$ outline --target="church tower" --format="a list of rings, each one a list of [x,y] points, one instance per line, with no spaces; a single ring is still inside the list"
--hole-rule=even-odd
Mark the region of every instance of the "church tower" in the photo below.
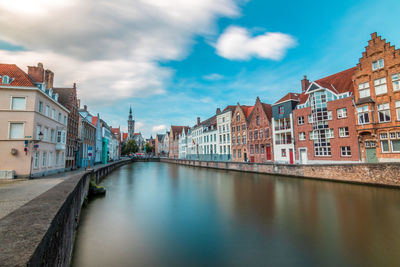
[[[131,107],[130,107],[128,123],[128,139],[131,140],[133,139],[134,133],[134,127],[135,121],[133,120],[132,111]]]

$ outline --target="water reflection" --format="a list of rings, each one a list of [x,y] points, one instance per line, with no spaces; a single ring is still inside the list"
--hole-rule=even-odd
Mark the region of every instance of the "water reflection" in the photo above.
[[[181,166],[162,163],[134,163],[115,171],[104,181],[108,196],[91,202],[84,211],[77,237],[72,265],[79,266],[268,266],[400,266],[400,257],[398,253],[400,246],[400,191],[391,189],[271,176]]]

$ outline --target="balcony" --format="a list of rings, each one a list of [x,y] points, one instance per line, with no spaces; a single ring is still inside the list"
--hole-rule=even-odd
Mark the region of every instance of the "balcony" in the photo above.
[[[66,144],[60,143],[56,143],[56,150],[65,150],[66,146]]]

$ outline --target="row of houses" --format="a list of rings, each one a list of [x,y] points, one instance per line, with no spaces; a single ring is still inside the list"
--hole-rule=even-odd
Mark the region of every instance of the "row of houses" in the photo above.
[[[273,104],[263,103],[258,97],[253,105],[229,105],[222,110],[218,109],[213,116],[203,121],[198,118],[195,126],[171,126],[170,131],[165,134],[156,134],[156,155],[174,158],[261,163],[265,162],[296,163],[306,164],[311,163],[321,163],[396,162],[400,161],[400,50],[373,32],[357,65],[332,75],[311,81],[306,76],[302,79],[298,90],[288,93]]]
[[[62,88],[53,86],[54,74],[51,70],[45,69],[40,62],[37,66],[29,66],[27,73],[14,64],[0,64],[0,177],[36,177],[92,165],[99,163],[106,163],[111,160],[119,159],[121,147],[121,133],[119,128],[113,128],[100,118],[99,114],[93,116],[88,110],[86,104],[82,109],[77,95],[77,88],[75,83],[70,87]]]

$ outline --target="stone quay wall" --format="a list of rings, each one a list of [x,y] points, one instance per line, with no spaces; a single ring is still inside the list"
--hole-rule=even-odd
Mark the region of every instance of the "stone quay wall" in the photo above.
[[[88,194],[89,184],[90,179],[93,178],[98,182],[114,169],[131,161],[130,159],[111,163],[94,170],[86,171],[84,174],[80,173],[67,178],[67,179],[0,220],[0,266],[69,266],[75,237],[76,229],[78,225],[81,208]]]
[[[394,187],[400,187],[400,163],[383,163],[367,164],[363,163],[357,164],[322,164],[298,165],[266,163],[261,164],[255,163],[225,162],[202,161],[178,159],[161,158],[160,161],[165,162],[200,167],[249,172],[277,175],[290,176],[301,178],[308,178],[333,181],[364,184]]]

